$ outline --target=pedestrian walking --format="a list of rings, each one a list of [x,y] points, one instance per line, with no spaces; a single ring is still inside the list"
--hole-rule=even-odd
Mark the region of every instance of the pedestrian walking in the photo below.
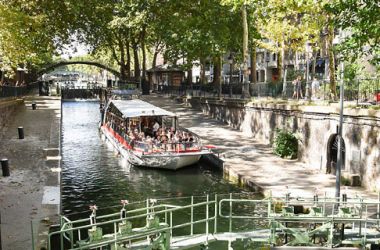
[[[298,76],[293,82],[294,91],[293,94],[292,98],[294,99],[295,98],[298,100],[300,97],[303,98],[301,82],[301,76]]]

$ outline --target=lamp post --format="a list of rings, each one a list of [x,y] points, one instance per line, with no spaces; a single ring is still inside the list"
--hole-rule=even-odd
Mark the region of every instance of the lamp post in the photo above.
[[[229,73],[230,73],[229,76],[229,95],[232,99],[232,76],[233,64],[234,60],[233,55],[231,52],[228,58],[228,62],[230,66]]]
[[[343,119],[343,113],[344,103],[343,105],[344,97],[344,64],[342,60],[341,62],[341,72],[340,97],[340,109],[338,137],[338,148],[337,157],[336,178],[336,191],[335,196],[338,200],[339,202],[340,194],[340,181],[341,177],[342,159],[342,139]]]
[[[308,41],[306,44],[306,50],[305,48],[306,56],[305,54],[306,62],[306,94],[305,94],[308,101],[312,100],[311,99],[311,88],[309,78],[309,56],[312,51],[311,49],[311,45]]]

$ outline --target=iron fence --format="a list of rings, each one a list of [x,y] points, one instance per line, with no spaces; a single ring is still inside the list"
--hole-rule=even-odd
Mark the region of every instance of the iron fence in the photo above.
[[[34,82],[24,86],[10,86],[4,85],[6,86],[0,86],[0,98],[14,97],[18,97],[30,94],[33,90],[36,90],[38,86],[38,82]]]
[[[157,89],[159,93],[178,96],[189,95],[201,97],[217,97],[221,96],[224,98],[241,98],[243,88],[243,84],[239,83],[234,83],[230,84],[215,85],[211,84],[183,84],[179,86],[161,86]],[[357,105],[361,103],[380,104],[380,78],[373,78],[371,79],[357,79],[344,83],[344,101],[356,101]],[[262,83],[250,84],[249,90],[252,97],[268,97],[289,99],[296,98],[295,94],[296,90],[292,81],[287,81],[285,88],[283,82],[271,83]],[[307,83],[304,80],[301,84],[301,87],[298,99],[306,99],[309,97],[313,100],[331,100],[332,98],[331,90],[329,81],[323,80],[319,82],[319,87],[313,89],[311,82]],[[339,80],[336,85],[336,98],[339,98],[340,93]]]
[[[181,86],[163,86],[160,88],[158,88],[158,92],[169,95],[176,95],[180,96],[185,95],[189,95],[201,97],[216,97],[220,95],[225,98],[241,98],[243,91],[243,84],[239,83],[234,83],[230,84],[222,84],[221,86],[217,85],[207,84],[179,85]],[[282,84],[268,83],[258,83],[256,84],[250,84],[249,89],[251,97],[281,97],[283,88]],[[290,98],[293,92],[293,88],[289,82],[284,95]]]

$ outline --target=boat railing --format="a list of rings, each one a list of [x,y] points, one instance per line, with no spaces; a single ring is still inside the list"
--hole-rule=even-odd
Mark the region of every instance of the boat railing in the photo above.
[[[132,148],[135,149],[140,150],[145,154],[161,152],[187,152],[198,151],[202,149],[202,145],[198,142],[152,142],[134,141]]]
[[[162,152],[187,152],[200,151],[203,147],[200,141],[195,137],[193,141],[177,142],[165,142],[149,141],[146,139],[143,141],[130,138],[126,133],[117,126],[111,122],[110,128],[123,138],[128,145],[133,149],[141,151],[145,154],[148,154]]]

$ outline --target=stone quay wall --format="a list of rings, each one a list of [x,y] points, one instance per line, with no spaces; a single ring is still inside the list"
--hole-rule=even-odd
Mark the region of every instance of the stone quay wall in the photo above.
[[[3,100],[0,100],[0,131],[5,125],[6,127],[7,122],[15,110],[20,107],[23,103],[24,102],[23,99],[15,99],[7,98]]]
[[[339,122],[339,108],[331,106],[313,106],[278,104],[247,104],[238,100],[221,101],[213,99],[197,98],[191,98],[188,102],[193,107],[198,107],[206,114],[227,123],[231,126],[242,131],[247,136],[251,137],[270,145],[274,139],[276,129],[286,129],[295,133],[299,141],[298,159],[310,168],[324,172],[335,172],[331,168],[336,160],[336,138]],[[341,175],[352,185],[361,185],[372,191],[380,191],[380,154],[379,150],[380,140],[380,111],[364,109],[351,109],[345,108],[344,113],[343,135],[344,145],[344,168]]]

